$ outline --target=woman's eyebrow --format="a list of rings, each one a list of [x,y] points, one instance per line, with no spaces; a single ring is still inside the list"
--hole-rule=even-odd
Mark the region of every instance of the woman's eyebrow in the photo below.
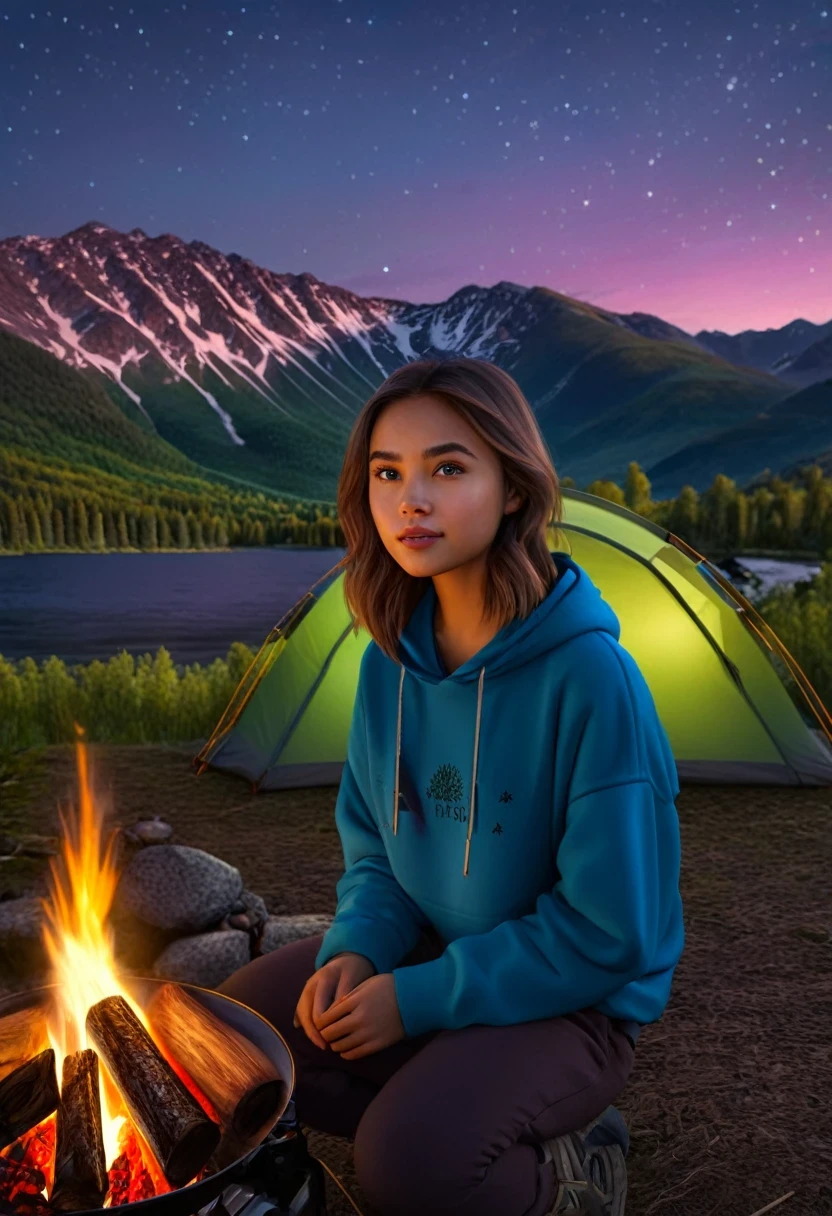
[[[426,448],[422,453],[422,459],[428,459],[443,454],[455,451],[463,453],[474,459],[478,459],[473,453],[461,443],[451,441]],[[377,449],[370,453],[369,460],[382,459],[393,461],[401,461],[401,454]]]

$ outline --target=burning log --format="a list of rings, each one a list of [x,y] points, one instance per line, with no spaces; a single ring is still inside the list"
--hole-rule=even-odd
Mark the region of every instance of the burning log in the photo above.
[[[221,1129],[210,1120],[165,1060],[125,1000],[119,996],[110,996],[92,1006],[87,1014],[86,1027],[115,1082],[132,1118],[157,1160],[168,1183],[175,1188],[187,1184],[207,1162],[219,1142]]]
[[[256,1136],[266,1123],[279,1115],[286,1096],[286,1084],[266,1057],[251,1041],[217,1017],[176,984],[164,984],[147,1009],[153,1032],[165,1052],[186,1071],[216,1110],[224,1127],[243,1140]]]
[[[102,1132],[98,1058],[93,1050],[87,1049],[69,1055],[64,1059],[60,1104],[58,1108],[54,1182],[49,1198],[53,1207],[60,1211],[77,1211],[102,1207],[109,1186]]]
[[[0,1019],[0,1081],[22,1063],[30,1059],[48,1047],[47,1023],[44,1011],[38,1006],[33,1006],[18,1011]]]
[[[43,1120],[57,1108],[59,1098],[54,1051],[50,1048],[16,1069],[0,1081],[0,1148],[6,1147]]]

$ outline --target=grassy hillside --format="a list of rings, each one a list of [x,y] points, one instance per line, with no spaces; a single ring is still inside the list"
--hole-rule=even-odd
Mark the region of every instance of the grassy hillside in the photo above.
[[[686,446],[651,466],[645,461],[651,481],[659,494],[669,492],[683,482],[699,487],[709,484],[718,473],[727,472],[738,482],[752,481],[767,470],[776,471],[800,463],[808,463],[832,444],[832,380],[827,380],[791,394],[758,415],[709,438]]]
[[[281,543],[336,543],[328,500],[281,496],[258,485],[201,468],[151,431],[126,417],[100,384],[35,345],[0,331],[0,549],[24,551],[52,548],[200,547],[207,545]]]
[[[44,459],[55,457],[80,465],[129,475],[138,465],[177,475],[200,476],[199,468],[170,444],[128,419],[99,384],[39,347],[0,330],[0,446],[26,451]]]

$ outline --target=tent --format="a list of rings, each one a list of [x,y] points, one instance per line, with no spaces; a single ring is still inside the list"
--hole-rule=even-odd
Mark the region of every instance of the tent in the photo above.
[[[832,786],[832,718],[798,666],[757,612],[720,571],[676,536],[623,507],[581,491],[563,489],[563,522],[550,533],[550,549],[566,551],[586,570],[621,621],[621,643],[636,660],[650,688],[675,756],[680,782]],[[364,629],[355,634],[343,595],[343,573],[336,565],[310,589],[272,630],[246,673],[210,739],[193,760],[200,773],[209,765],[247,777],[255,790],[339,784],[362,655],[370,637]]]

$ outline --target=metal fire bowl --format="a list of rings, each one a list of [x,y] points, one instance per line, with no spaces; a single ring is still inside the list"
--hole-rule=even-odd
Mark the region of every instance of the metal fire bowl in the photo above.
[[[111,1209],[134,1216],[192,1216],[222,1192],[245,1168],[284,1113],[293,1093],[295,1081],[294,1061],[286,1042],[274,1027],[252,1009],[229,997],[211,990],[182,982],[180,987],[222,1021],[245,1037],[263,1052],[284,1082],[284,1092],[276,1116],[258,1131],[256,1139],[246,1142],[231,1163],[202,1180],[161,1195]],[[56,985],[48,985],[0,999],[0,1018],[26,1008],[48,1005]],[[126,989],[139,1005],[146,1008],[154,993],[169,980],[125,976],[122,981]],[[73,1214],[75,1216],[101,1216],[103,1209],[97,1208]]]

